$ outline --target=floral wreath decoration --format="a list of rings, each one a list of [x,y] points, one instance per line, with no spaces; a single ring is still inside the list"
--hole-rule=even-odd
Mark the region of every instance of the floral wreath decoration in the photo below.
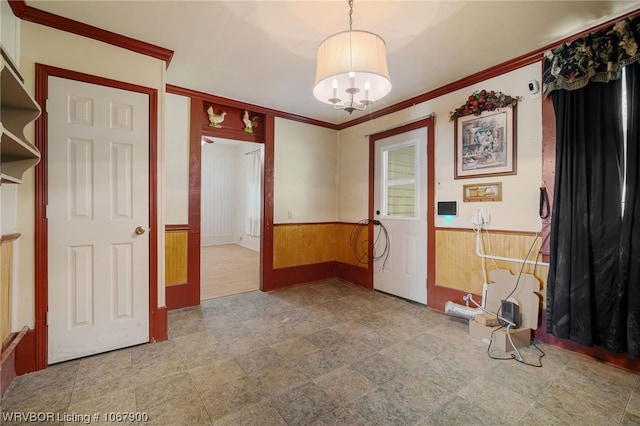
[[[485,111],[492,111],[506,107],[512,107],[516,106],[521,97],[515,97],[499,92],[483,90],[475,92],[469,96],[465,104],[451,112],[450,113],[450,122],[457,118],[469,115],[479,115]]]

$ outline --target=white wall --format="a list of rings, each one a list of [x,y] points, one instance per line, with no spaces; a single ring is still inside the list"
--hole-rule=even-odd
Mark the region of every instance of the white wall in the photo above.
[[[243,154],[261,148],[262,144],[226,140],[222,143],[218,138],[216,143],[202,145],[201,200],[201,245],[229,244],[235,243],[257,251],[260,249],[260,238],[247,236],[244,232],[245,220],[247,212],[246,204],[247,188],[247,157]]]
[[[337,220],[337,131],[329,129],[278,118],[275,124],[274,192],[274,223],[293,223],[332,222]]]
[[[201,170],[201,245],[225,244],[234,243],[235,239],[236,205],[238,194],[238,188],[236,180],[237,172],[238,155],[235,146],[217,143],[202,145]]]
[[[242,142],[238,144],[237,150],[239,154],[237,159],[236,178],[238,193],[236,200],[236,205],[235,242],[240,245],[255,251],[260,251],[260,236],[250,236],[245,233],[245,225],[247,214],[247,184],[248,165],[249,163],[248,156],[244,154],[257,150],[261,150],[264,159],[264,150],[263,144]]]
[[[163,206],[164,180],[164,128],[163,124],[164,110],[165,62],[97,41],[29,22],[23,21],[21,25],[20,46],[20,67],[28,89],[33,95],[35,83],[35,64],[39,63],[99,76],[157,89],[159,97],[158,102],[158,205]],[[16,276],[16,301],[13,328],[17,330],[26,325],[33,327],[35,319],[34,303],[34,175],[32,170],[26,173],[18,191],[18,213],[17,228],[21,234],[18,255],[18,266]],[[158,306],[165,306],[164,265],[164,232],[158,232]],[[33,126],[28,126],[24,135],[30,140],[34,140]],[[164,229],[164,218],[160,207],[158,219],[159,229]]]
[[[190,112],[190,98],[172,94],[166,94],[166,104],[164,120],[165,132],[165,156],[167,160],[165,166],[165,224],[188,224],[189,167],[189,134]]]
[[[540,231],[541,222],[538,216],[538,198],[542,175],[541,169],[542,131],[541,98],[530,99],[527,87],[528,80],[541,80],[541,67],[538,62],[514,71],[371,121],[339,131],[338,152],[338,193],[339,221],[353,222],[368,217],[368,135],[401,125],[435,112],[435,201],[458,201],[458,217],[448,222],[436,215],[435,227],[471,228],[470,215],[478,207],[484,207],[491,216],[490,229],[521,231]],[[470,94],[481,89],[500,91],[509,95],[523,97],[517,108],[517,175],[454,180],[454,123],[449,120],[449,113],[464,103]],[[464,183],[502,182],[502,202],[462,202]],[[429,206],[432,212],[436,206]]]

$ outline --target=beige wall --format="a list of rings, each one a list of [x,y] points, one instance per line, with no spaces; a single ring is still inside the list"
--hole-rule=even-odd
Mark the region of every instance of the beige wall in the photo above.
[[[164,118],[165,134],[165,157],[167,161],[165,165],[165,218],[167,224],[188,224],[189,167],[189,135],[190,113],[190,98],[173,94],[166,94],[166,113]]]
[[[541,231],[541,221],[538,215],[539,187],[542,179],[541,162],[542,131],[541,98],[533,99],[528,94],[527,82],[533,79],[541,81],[541,65],[536,63],[511,72],[371,121],[340,131],[338,145],[338,221],[351,222],[368,217],[368,135],[399,126],[435,112],[435,201],[457,201],[459,214],[456,218],[447,221],[436,215],[434,224],[438,228],[464,229],[472,227],[470,217],[477,207],[484,207],[492,217],[488,231],[496,241],[492,255],[514,258],[513,253],[527,253],[529,246],[520,234]],[[501,91],[512,96],[522,96],[517,108],[517,175],[479,178],[454,179],[454,123],[449,120],[449,112],[462,105],[471,94],[481,89]],[[436,250],[436,285],[477,293],[484,282],[480,266],[480,258],[476,255],[473,232],[469,231],[472,244],[459,244],[458,240],[438,238]],[[483,182],[502,182],[502,202],[463,202],[463,185]],[[499,267],[517,271],[520,262],[500,262]],[[546,278],[546,269],[538,269],[537,276],[544,282]],[[491,270],[498,266],[495,262],[487,261],[487,268]],[[508,234],[502,233],[491,234],[491,230],[514,231]],[[452,264],[472,267],[451,269]],[[431,213],[435,212],[435,206],[427,206]],[[500,252],[502,246],[510,249]],[[511,247],[512,243],[519,246]]]
[[[18,63],[19,61],[20,22],[20,20],[15,17],[7,0],[0,1],[0,40],[4,49],[7,52],[14,62]]]
[[[538,214],[538,196],[541,179],[541,146],[542,136],[541,99],[530,99],[527,86],[528,80],[541,79],[541,66],[536,63],[506,74],[428,101],[380,118],[340,131],[338,146],[338,212],[338,220],[352,222],[367,217],[368,195],[368,135],[401,125],[435,112],[435,201],[458,201],[459,215],[454,220],[445,222],[442,218],[436,216],[436,227],[471,228],[470,216],[477,206],[485,207],[491,216],[490,229],[526,231],[540,231],[541,224]],[[517,175],[474,179],[454,179],[454,123],[449,121],[449,112],[460,106],[474,91],[483,89],[500,91],[513,96],[523,96],[518,105],[517,138]],[[462,202],[462,188],[464,184],[489,182],[502,181],[503,202]],[[436,206],[428,206],[433,211]]]
[[[159,174],[158,189],[159,205],[163,206],[164,180],[164,152],[163,148],[164,132],[163,120],[164,108],[165,62],[87,38],[81,37],[43,26],[23,21],[21,25],[20,44],[20,67],[28,90],[34,94],[35,64],[39,63],[158,89],[159,101],[158,118],[158,158]],[[16,299],[13,329],[16,330],[26,325],[33,328],[35,315],[34,310],[34,173],[31,169],[25,175],[18,194],[18,230],[22,235],[19,241],[19,250],[17,254]],[[164,306],[164,233],[160,231],[158,249],[158,306]],[[27,138],[34,141],[33,126],[29,126],[24,133]],[[164,229],[164,219],[160,208],[158,222],[160,229]]]
[[[274,223],[332,222],[337,220],[337,131],[284,119],[277,118],[275,124],[274,193]]]

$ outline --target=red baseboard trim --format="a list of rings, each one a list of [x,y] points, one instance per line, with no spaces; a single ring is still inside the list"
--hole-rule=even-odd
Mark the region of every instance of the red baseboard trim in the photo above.
[[[156,342],[168,340],[168,309],[165,305],[164,307],[158,307],[158,334],[156,337]]]
[[[19,343],[16,349],[16,375],[18,376],[36,371],[36,335],[35,330],[32,329],[27,332]]]
[[[541,342],[583,355],[589,357],[594,358],[608,364],[631,371],[640,372],[640,359],[633,359],[628,357],[626,353],[620,354],[612,353],[598,346],[588,347],[567,339],[563,339],[546,332],[546,310],[542,308],[539,318],[538,329],[534,331],[534,337]]]
[[[4,397],[4,394],[13,380],[16,376],[15,369],[15,352],[12,351],[10,355],[5,358],[3,355],[3,360],[0,364],[0,398]]]
[[[328,279],[336,277],[336,262],[324,262],[320,263],[283,268],[273,269],[274,286],[269,290],[274,290],[297,285],[307,283]]]
[[[18,374],[16,366],[18,363],[18,349],[25,338],[30,332],[29,327],[25,327],[18,333],[11,333],[2,343],[2,352],[0,360],[0,399],[3,397],[5,392],[11,383]],[[30,358],[31,362],[35,367],[35,344],[33,344]],[[35,343],[35,341],[32,337],[32,342]]]
[[[192,298],[188,291],[189,289],[188,284],[187,283],[183,284],[167,286],[165,288],[166,305],[165,309],[171,310],[183,308],[183,307],[196,306],[199,304],[199,299],[197,303],[192,303]]]
[[[368,290],[373,290],[373,285],[368,268],[364,268],[357,266],[340,262],[335,262],[336,278],[343,280],[361,287]]]

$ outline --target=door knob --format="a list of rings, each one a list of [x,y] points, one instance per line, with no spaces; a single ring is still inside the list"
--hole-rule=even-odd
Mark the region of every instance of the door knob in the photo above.
[[[139,227],[136,227],[135,232],[137,235],[141,235],[145,233],[145,229],[141,226],[137,226]]]

